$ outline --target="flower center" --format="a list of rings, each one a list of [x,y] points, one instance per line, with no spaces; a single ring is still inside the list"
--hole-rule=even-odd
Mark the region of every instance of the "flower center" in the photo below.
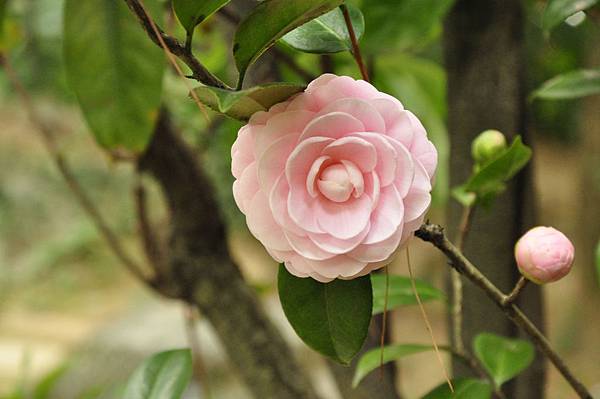
[[[364,190],[364,182],[361,174],[357,167],[353,164],[345,161],[344,164],[338,163],[328,166],[322,170],[317,181],[318,188],[322,195],[328,199],[335,202],[346,202],[354,192],[355,197],[360,196]]]

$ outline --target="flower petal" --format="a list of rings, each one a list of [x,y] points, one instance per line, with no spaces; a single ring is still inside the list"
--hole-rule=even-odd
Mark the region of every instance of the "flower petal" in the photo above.
[[[274,220],[267,198],[262,191],[258,191],[252,200],[247,210],[247,223],[250,231],[258,240],[262,242],[265,247],[274,249],[280,251],[286,251],[292,248],[285,237],[281,228]]]
[[[402,198],[394,186],[390,185],[382,189],[379,204],[370,216],[371,228],[363,244],[371,244],[378,243],[387,239],[394,234],[403,223],[404,213],[404,206]]]
[[[256,162],[253,162],[244,170],[240,178],[233,183],[233,193],[234,199],[239,209],[245,214],[247,214],[247,210],[251,201],[255,195],[260,189],[258,181]]]
[[[376,244],[364,244],[360,245],[348,254],[348,256],[359,261],[371,263],[385,261],[391,257],[399,247],[401,241],[403,230],[402,224],[390,237],[383,241]]]
[[[298,236],[290,232],[283,231],[287,240],[296,253],[303,257],[307,259],[314,260],[326,260],[331,258],[335,256],[335,254],[326,251],[317,246],[314,242],[307,237]]]
[[[314,210],[319,226],[323,231],[330,234],[339,239],[348,239],[360,234],[369,222],[371,210],[371,200],[366,194],[358,198],[351,197],[349,200],[343,203],[337,203],[320,197],[315,199]]]
[[[354,237],[345,240],[336,238],[329,234],[319,234],[309,233],[308,236],[318,247],[330,253],[339,254],[343,254],[352,250],[362,243],[371,228],[369,223],[363,230],[363,231]]]
[[[364,125],[356,118],[349,114],[341,112],[333,112],[313,119],[306,127],[299,139],[299,142],[301,142],[315,136],[326,137],[337,139],[346,136],[351,133],[364,131],[365,129]]]
[[[340,161],[344,160],[349,161],[356,165],[363,173],[372,171],[377,164],[377,152],[373,144],[359,137],[348,136],[336,140],[323,149],[322,154],[330,157],[334,160]]]
[[[264,127],[256,131],[254,148],[255,154],[255,158],[259,159],[267,148],[276,141],[283,137],[295,133],[297,138],[309,122],[313,119],[315,114],[313,112],[302,110],[297,111],[287,111],[276,115],[269,119]],[[287,159],[288,152],[285,157]]]
[[[375,147],[377,154],[377,163],[375,170],[377,173],[380,180],[380,184],[384,187],[392,183],[396,174],[397,156],[398,158],[397,152],[386,136],[374,133],[353,133],[352,136],[359,137],[371,143]]]
[[[374,106],[370,102],[356,98],[343,98],[325,106],[317,115],[318,116],[324,115],[333,112],[343,112],[351,115],[361,121],[365,128],[365,132],[372,132],[385,133],[385,122]]]
[[[311,268],[324,277],[333,279],[339,277],[345,277],[354,275],[362,270],[366,266],[366,262],[362,262],[345,255],[338,255],[333,258],[322,261],[307,260]]]

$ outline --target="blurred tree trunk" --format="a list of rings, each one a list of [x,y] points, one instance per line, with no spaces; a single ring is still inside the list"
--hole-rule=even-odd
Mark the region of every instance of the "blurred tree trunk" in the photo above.
[[[446,19],[444,36],[445,60],[448,74],[449,128],[451,147],[451,185],[455,186],[465,181],[471,173],[470,143],[481,131],[492,128],[502,131],[509,139],[519,134],[531,145],[526,129],[524,30],[523,6],[519,0],[458,0]],[[531,169],[527,169],[510,183],[507,190],[495,202],[491,210],[476,209],[472,229],[465,245],[466,254],[502,291],[509,292],[519,276],[513,257],[513,245],[519,237],[534,221],[534,205]],[[464,281],[464,309],[463,332],[465,347],[471,349],[474,335],[486,331],[505,336],[517,336],[518,331],[479,289]],[[514,382],[503,387],[508,397],[514,399],[542,399],[545,379],[544,364],[538,355],[535,363]],[[530,284],[519,299],[519,304],[538,326],[543,326],[541,290]],[[449,207],[449,230],[455,237],[462,209],[453,201]],[[468,375],[469,371],[456,362],[453,366],[455,375]]]
[[[583,107],[581,115],[581,126],[580,130],[581,138],[580,148],[583,164],[581,179],[581,187],[582,203],[579,212],[578,224],[581,247],[577,249],[577,264],[583,268],[584,283],[592,293],[597,293],[598,276],[596,274],[594,266],[595,258],[595,248],[600,238],[600,223],[596,222],[600,220],[600,102],[600,96],[596,95],[583,99]],[[598,45],[598,40],[600,29],[595,29],[588,40],[586,51],[586,68],[597,68],[600,63],[600,49]]]

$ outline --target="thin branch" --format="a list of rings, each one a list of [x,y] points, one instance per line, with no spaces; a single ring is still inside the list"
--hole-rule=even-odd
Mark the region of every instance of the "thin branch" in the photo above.
[[[451,266],[484,291],[516,326],[529,336],[540,352],[544,354],[554,365],[579,396],[583,399],[592,399],[591,395],[587,389],[573,374],[564,361],[552,347],[549,341],[519,308],[514,304],[505,302],[508,296],[504,294],[489,280],[463,255],[461,251],[447,239],[441,226],[427,223],[423,225],[414,233],[417,237],[432,244],[445,254],[450,261]]]
[[[506,306],[512,303],[516,300],[523,289],[526,285],[528,281],[524,276],[521,276],[520,278],[511,292],[511,293],[506,296],[503,305]]]
[[[453,270],[451,271],[452,293],[452,306],[451,310],[452,324],[452,340],[454,348],[461,352],[465,352],[462,334],[463,316],[463,292],[462,281],[460,275],[457,271]],[[461,252],[464,251],[464,243],[469,232],[474,212],[472,206],[467,206],[463,208],[463,213],[461,219],[457,241],[457,246]]]
[[[37,129],[48,152],[68,186],[84,211],[90,218],[103,238],[107,243],[110,249],[131,274],[144,283],[151,285],[153,280],[150,276],[146,276],[141,266],[128,255],[117,236],[111,229],[90,197],[79,183],[58,146],[54,138],[52,130],[38,115],[33,104],[32,98],[21,83],[18,77],[6,56],[0,54],[0,61],[11,84],[20,98],[22,104],[31,122]]]
[[[157,276],[164,276],[168,271],[168,263],[165,251],[165,246],[158,238],[155,233],[149,218],[147,207],[146,191],[140,177],[134,189],[134,196],[139,230],[143,245],[145,254],[149,264],[152,266]]]
[[[385,336],[387,325],[388,302],[389,296],[389,284],[390,286],[389,277],[389,266],[385,266],[385,288],[384,305],[382,317],[382,327],[380,337],[380,367],[379,365],[380,373],[380,380],[383,380],[384,376],[384,371],[383,367],[384,363],[384,356]]]
[[[363,79],[368,82],[370,81],[366,66],[363,60],[358,42],[352,22],[349,13],[347,6],[343,3],[340,7],[343,14],[344,18],[348,31],[351,40],[352,48],[353,48],[352,53],[358,66],[361,73]]]
[[[182,44],[176,39],[166,34],[150,17],[142,3],[138,0],[124,0],[127,5],[137,18],[143,28],[152,41],[157,45],[162,47],[163,43],[172,54],[176,56],[188,66],[192,72],[192,77],[196,80],[206,85],[226,89],[230,89],[227,85],[214,75],[192,54],[191,49]]]

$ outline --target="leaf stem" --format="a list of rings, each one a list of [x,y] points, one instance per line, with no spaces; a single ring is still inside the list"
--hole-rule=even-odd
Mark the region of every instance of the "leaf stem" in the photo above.
[[[343,3],[340,7],[343,14],[344,18],[348,31],[351,40],[352,48],[352,53],[361,73],[362,77],[365,81],[370,82],[370,81],[367,69],[362,57],[360,49],[353,25],[351,20],[347,6]]]
[[[441,226],[433,224],[425,223],[414,233],[417,237],[432,244],[447,256],[452,267],[485,292],[490,299],[505,313],[506,317],[527,334],[534,343],[539,351],[547,357],[579,396],[583,399],[593,399],[589,391],[574,375],[564,361],[552,347],[549,341],[520,309],[517,305],[505,302],[508,296],[504,294],[473,265],[456,246],[447,239]]]
[[[202,398],[210,399],[212,397],[210,384],[207,375],[201,352],[200,342],[198,338],[197,324],[198,320],[198,310],[194,305],[185,303],[183,305],[183,309],[186,333],[192,356],[193,373],[195,380],[203,387],[203,393]]]

